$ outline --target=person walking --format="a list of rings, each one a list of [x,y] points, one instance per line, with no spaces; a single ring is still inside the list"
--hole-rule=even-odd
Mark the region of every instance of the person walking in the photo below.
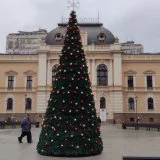
[[[31,133],[30,129],[31,131],[31,122],[29,118],[30,117],[25,117],[21,123],[22,132],[20,137],[18,137],[18,139],[19,143],[23,143],[22,142],[23,137],[27,136],[27,141],[28,143],[32,143],[32,138]]]

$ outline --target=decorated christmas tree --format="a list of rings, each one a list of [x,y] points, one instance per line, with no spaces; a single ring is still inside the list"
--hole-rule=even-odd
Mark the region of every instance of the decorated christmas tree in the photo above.
[[[80,31],[78,25],[75,11],[72,11],[70,16],[66,33],[64,41],[64,46],[61,53],[60,58],[60,63],[55,76],[55,80],[52,92],[51,92],[47,110],[44,119],[42,129],[37,147],[37,150],[40,154],[48,156],[87,156],[99,154],[102,152],[103,148],[98,121],[96,114],[96,112],[93,94],[92,95],[91,83],[89,79],[88,69],[80,35]]]

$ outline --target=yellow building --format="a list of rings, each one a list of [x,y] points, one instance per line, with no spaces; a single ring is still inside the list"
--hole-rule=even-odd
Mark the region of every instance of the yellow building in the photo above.
[[[120,123],[124,121],[131,122],[135,121],[139,117],[141,122],[160,122],[160,83],[159,79],[160,73],[159,69],[160,67],[160,54],[124,54],[118,41],[109,30],[103,27],[103,24],[99,23],[84,24],[80,24],[81,34],[83,44],[86,55],[90,78],[92,83],[92,87],[94,95],[97,114],[100,115],[102,121],[113,122]],[[26,113],[30,114],[32,121],[41,121],[46,110],[48,101],[54,80],[53,76],[55,73],[57,65],[59,62],[59,55],[63,46],[63,40],[67,24],[58,24],[58,27],[49,32],[45,41],[42,39],[40,50],[38,50],[36,54],[0,54],[0,61],[0,120],[4,120],[8,117],[15,117],[18,119],[22,119]]]

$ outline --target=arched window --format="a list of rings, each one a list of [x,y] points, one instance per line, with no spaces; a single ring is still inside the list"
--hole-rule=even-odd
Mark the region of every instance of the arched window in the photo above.
[[[12,110],[13,108],[13,99],[12,98],[8,98],[7,103],[7,110]]]
[[[104,97],[101,97],[100,100],[100,109],[105,109],[106,107],[106,101]]]
[[[102,64],[98,66],[97,69],[97,85],[100,86],[107,86],[108,84],[108,70],[106,65]]]
[[[64,36],[60,33],[57,33],[55,36],[55,40],[57,41],[61,41],[63,37]]]
[[[55,76],[57,72],[58,64],[57,64],[53,66],[52,71],[52,87],[54,84],[55,80]]]
[[[98,40],[102,42],[106,39],[106,35],[104,33],[100,33],[98,36]]]
[[[27,110],[31,110],[32,108],[32,102],[31,98],[26,98],[26,105],[25,103],[26,107],[25,105],[26,109]]]
[[[148,110],[153,110],[154,108],[153,98],[148,98]]]
[[[133,98],[129,98],[128,101],[129,110],[134,110],[134,99]]]

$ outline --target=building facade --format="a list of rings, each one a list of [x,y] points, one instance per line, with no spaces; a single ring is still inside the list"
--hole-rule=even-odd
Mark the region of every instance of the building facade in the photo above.
[[[144,53],[143,49],[143,45],[141,44],[135,44],[135,42],[133,41],[126,41],[128,42],[121,43],[121,49],[125,52],[123,53],[132,54],[139,54]]]
[[[39,48],[40,48],[40,44],[43,39],[45,39],[46,35],[47,35],[47,31],[43,29],[39,29],[38,31],[26,32],[28,31],[19,31],[19,33],[12,33],[7,36],[6,43],[6,53],[9,54],[32,54],[36,53]]]
[[[160,54],[124,54],[120,44],[110,31],[105,28],[102,23],[95,23],[93,24],[80,24],[81,36],[86,56],[89,74],[91,80],[97,113],[100,117],[102,121],[121,123],[124,121],[129,122],[135,122],[139,116],[141,122],[160,122],[160,80],[159,82],[160,74]],[[63,42],[65,31],[67,24],[58,24],[57,28],[48,33],[46,39],[41,42],[39,50],[34,54],[0,54],[0,78],[1,76],[0,85],[0,120],[5,119],[10,116],[18,117],[16,119],[21,119],[26,113],[31,115],[32,121],[41,121],[46,110],[48,101],[52,87],[53,77],[56,71],[57,66],[59,62],[59,55],[63,46]]]

